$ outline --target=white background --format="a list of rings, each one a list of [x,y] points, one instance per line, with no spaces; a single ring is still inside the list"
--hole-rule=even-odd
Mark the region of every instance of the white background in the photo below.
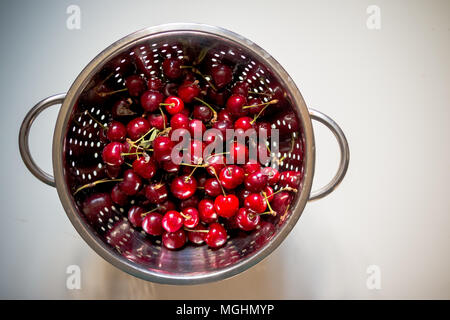
[[[450,1],[349,1],[126,1],[75,1],[3,1],[0,6],[1,60],[1,156],[0,298],[213,298],[336,299],[450,298],[450,198],[449,194],[450,164],[449,140],[450,134]],[[257,266],[233,278],[213,284],[182,287],[151,284],[128,275],[108,264],[86,245],[69,222],[54,189],[39,182],[27,171],[20,158],[17,145],[17,136],[20,124],[27,111],[39,100],[49,95],[66,91],[81,70],[96,54],[116,40],[138,29],[167,22],[198,22],[221,26],[241,34],[263,47],[283,65],[299,87],[308,105],[328,114],[339,123],[349,139],[351,154],[349,171],[342,185],[327,198],[308,204],[296,227],[277,250]],[[315,125],[317,152],[315,187],[325,184],[337,168],[338,148],[331,133],[319,125]],[[32,153],[45,170],[51,171],[51,141],[57,113],[56,108],[40,116],[31,132]],[[66,290],[66,268],[70,265],[81,266],[82,290]],[[66,29],[66,9],[72,3],[81,7],[81,30]],[[373,4],[381,8],[381,30],[369,30],[366,25],[368,6]],[[377,264],[381,270],[381,290],[368,290],[366,268]]]

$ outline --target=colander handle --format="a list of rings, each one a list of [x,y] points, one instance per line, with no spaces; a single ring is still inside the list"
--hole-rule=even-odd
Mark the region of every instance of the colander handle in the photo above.
[[[28,113],[25,117],[22,123],[19,134],[19,147],[21,156],[23,161],[31,173],[37,178],[43,182],[50,186],[55,187],[55,181],[53,176],[43,171],[35,162],[31,155],[29,147],[29,134],[32,124],[39,114],[47,108],[54,105],[62,104],[65,98],[66,94],[59,94],[48,97],[37,103]]]
[[[347,140],[343,132],[336,122],[326,115],[318,111],[313,109],[309,109],[311,119],[318,121],[323,124],[329,129],[330,129],[335,136],[339,145],[340,151],[340,163],[337,172],[333,178],[329,183],[318,190],[314,191],[310,193],[309,201],[317,200],[326,196],[332,192],[342,181],[347,171],[349,163],[350,156],[349,152],[349,148]]]

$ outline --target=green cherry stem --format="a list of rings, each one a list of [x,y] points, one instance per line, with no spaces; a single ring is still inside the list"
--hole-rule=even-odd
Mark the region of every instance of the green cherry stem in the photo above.
[[[74,195],[75,195],[82,190],[88,188],[90,188],[102,183],[112,182],[116,182],[123,181],[123,178],[119,178],[121,179],[103,179],[92,182],[84,185],[78,188],[74,193]]]

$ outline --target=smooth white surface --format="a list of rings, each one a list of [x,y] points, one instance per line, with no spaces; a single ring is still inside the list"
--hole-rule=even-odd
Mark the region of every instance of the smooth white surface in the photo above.
[[[0,226],[0,298],[214,298],[335,299],[450,298],[450,204],[448,183],[450,179],[450,89],[450,1],[445,1],[225,1],[172,1],[77,1],[1,2],[0,14],[2,48],[1,71],[1,186],[2,222]],[[66,91],[81,69],[101,50],[119,38],[144,27],[164,22],[201,22],[221,26],[244,35],[271,53],[287,70],[299,87],[308,105],[328,114],[342,127],[350,143],[351,159],[348,174],[341,186],[327,198],[308,204],[298,224],[279,249],[257,266],[231,279],[213,284],[185,287],[156,285],[136,279],[107,264],[84,243],[66,217],[55,190],[41,183],[28,173],[19,156],[17,138],[20,122],[35,102],[49,95]],[[316,187],[325,184],[337,168],[338,148],[330,132],[315,124],[317,147]],[[57,112],[56,108],[43,114],[32,130],[31,147],[37,162],[47,169],[51,170],[51,139]],[[79,264],[82,274],[82,290],[66,290],[66,267]],[[75,3],[81,7],[81,30],[67,30],[66,25],[66,7]],[[381,30],[368,30],[366,8],[373,3],[381,8]],[[381,290],[368,290],[366,268],[374,264],[381,268]]]

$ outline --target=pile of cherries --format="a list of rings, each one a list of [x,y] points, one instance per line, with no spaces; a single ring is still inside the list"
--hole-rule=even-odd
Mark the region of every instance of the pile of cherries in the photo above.
[[[119,57],[113,69],[123,77],[122,87],[111,89],[102,82],[93,88],[93,98],[102,103],[113,101],[110,108],[111,119],[104,125],[86,110],[87,114],[102,127],[101,134],[103,138],[102,159],[108,177],[76,188],[73,194],[82,196],[84,214],[89,215],[94,206],[98,206],[100,193],[91,192],[99,187],[106,188],[110,201],[126,210],[128,220],[135,228],[140,228],[152,237],[160,237],[165,248],[176,249],[183,247],[188,241],[196,245],[206,244],[213,249],[225,245],[230,229],[239,229],[245,232],[255,230],[262,220],[285,214],[302,179],[301,173],[294,171],[279,172],[275,167],[262,165],[258,158],[250,159],[247,145],[234,140],[226,142],[225,135],[227,129],[234,129],[237,136],[249,129],[263,130],[270,137],[271,124],[263,119],[267,111],[276,107],[279,101],[272,93],[251,93],[248,82],[236,81],[235,66],[220,62],[212,63],[206,74],[197,67],[199,61],[190,61],[183,56],[169,55],[152,69],[158,72],[149,73],[149,66],[135,56]],[[189,132],[192,138],[199,132],[203,134],[209,128],[216,128],[222,133],[221,140],[230,145],[229,152],[217,153],[203,158],[203,149],[218,138],[216,134],[206,135],[203,140],[192,139],[186,151],[189,161],[178,164],[171,160],[172,150],[178,141],[171,136],[176,129]],[[244,164],[237,164],[236,159],[245,158]],[[272,156],[268,147],[265,154]]]

